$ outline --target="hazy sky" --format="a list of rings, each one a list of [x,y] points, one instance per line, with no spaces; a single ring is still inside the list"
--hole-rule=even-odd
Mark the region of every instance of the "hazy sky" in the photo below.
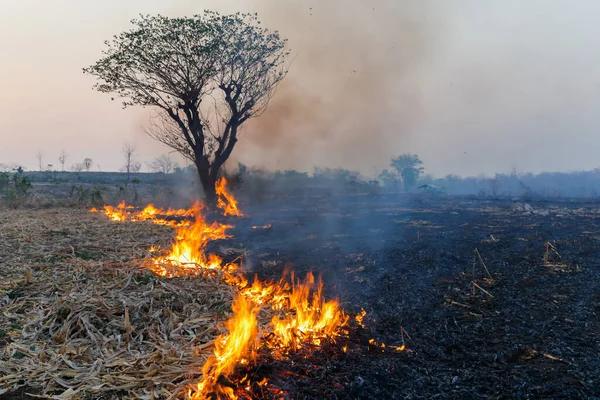
[[[291,72],[274,99],[267,113],[247,127],[234,158],[255,166],[311,170],[313,165],[354,168],[368,174],[387,166],[392,155],[417,152],[433,175],[508,172],[514,165],[520,171],[592,169],[600,166],[600,30],[597,26],[600,2],[589,0],[455,0],[451,1],[355,0],[171,0],[0,0],[0,136],[0,163],[18,163],[37,170],[36,152],[42,148],[45,164],[57,165],[61,148],[68,152],[67,168],[89,156],[103,170],[116,170],[123,164],[120,149],[126,140],[138,146],[142,163],[169,151],[143,134],[149,111],[141,109],[122,110],[118,102],[110,102],[110,96],[91,90],[94,80],[80,71],[100,57],[104,40],[128,28],[130,20],[140,14],[190,15],[208,7],[223,12],[245,11],[258,12],[265,25],[287,37],[295,57]]]

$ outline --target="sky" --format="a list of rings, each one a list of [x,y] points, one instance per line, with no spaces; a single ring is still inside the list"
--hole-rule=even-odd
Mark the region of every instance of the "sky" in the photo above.
[[[68,155],[65,168],[91,157],[95,170],[118,170],[125,163],[121,151],[125,141],[135,146],[142,164],[170,151],[144,134],[151,110],[138,108],[123,109],[110,96],[93,91],[94,78],[83,74],[82,69],[100,59],[104,41],[129,28],[129,21],[140,14],[191,15],[208,8],[221,12],[257,12],[264,25],[288,38],[293,57],[287,79],[282,83],[265,114],[247,124],[231,161],[264,168],[311,170],[315,166],[351,168],[370,176],[389,166],[390,157],[405,153],[419,153],[427,172],[436,176],[489,174],[512,171],[527,172],[587,170],[600,167],[600,133],[600,30],[597,26],[600,2],[589,0],[570,2],[563,0],[368,0],[102,0],[0,0],[0,83],[0,163],[19,163],[29,169],[38,169],[37,152],[43,151],[43,164],[59,169],[58,157],[63,148]]]

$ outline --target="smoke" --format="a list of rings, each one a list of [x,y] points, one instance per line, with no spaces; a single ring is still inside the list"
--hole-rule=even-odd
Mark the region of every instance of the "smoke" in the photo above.
[[[427,0],[205,0],[204,6],[223,12],[257,12],[264,25],[288,38],[293,57],[289,76],[282,82],[265,115],[247,122],[231,161],[269,169],[293,169],[310,171],[314,165],[354,169],[371,176],[389,166],[390,157],[410,152],[419,154],[428,172],[440,177],[449,174],[472,175],[508,172],[515,166],[519,171],[536,172],[596,168],[600,137],[597,133],[600,119],[594,111],[600,104],[600,92],[593,89],[600,80],[600,45],[595,17],[600,11],[600,3],[587,1],[567,6],[560,0],[437,1]],[[170,10],[179,15],[200,12],[198,1],[180,0],[185,6]]]
[[[266,112],[260,117],[248,122],[243,131],[243,137],[233,155],[236,161],[269,169],[288,169],[311,170],[313,166],[342,167],[360,170],[366,174],[387,165],[391,156],[401,151],[402,138],[411,135],[411,129],[420,119],[419,89],[420,73],[427,65],[432,49],[429,31],[440,26],[434,17],[438,11],[420,1],[377,0],[368,2],[360,0],[328,0],[311,2],[262,0],[254,2],[260,18],[271,29],[276,29],[289,40],[292,56],[289,75],[280,85]]]

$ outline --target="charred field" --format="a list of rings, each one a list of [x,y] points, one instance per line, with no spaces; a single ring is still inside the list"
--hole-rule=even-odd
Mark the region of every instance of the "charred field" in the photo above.
[[[303,277],[309,270],[323,277],[325,295],[338,298],[344,310],[352,317],[349,331],[335,342],[279,357],[265,356],[237,369],[231,380],[248,376],[253,383],[267,378],[276,391],[255,384],[250,398],[332,399],[600,398],[600,210],[597,203],[578,201],[540,201],[528,204],[507,200],[405,195],[344,195],[293,197],[254,204],[241,202],[246,217],[231,219],[231,238],[212,242],[207,249],[229,261],[241,257],[246,275],[277,281],[287,267]],[[50,387],[57,396],[71,384],[73,398],[136,398],[127,391],[133,388],[163,387],[175,396],[178,388],[197,379],[212,342],[231,306],[231,289],[211,277],[166,279],[153,276],[140,263],[152,245],[168,245],[173,233],[169,227],[125,222],[116,224],[84,209],[1,210],[0,270],[6,278],[0,289],[0,299],[4,312],[0,320],[0,398],[32,398]],[[86,350],[87,364],[69,375],[69,356],[90,336],[108,335],[110,328],[128,344],[129,354],[120,354],[114,342],[105,349]],[[42,341],[45,328],[72,319],[73,344],[53,336]],[[100,394],[84,390],[86,383],[113,388]],[[44,385],[34,366],[45,365]],[[364,328],[353,319],[365,309]],[[136,341],[134,331],[148,330],[144,340]],[[158,391],[149,398],[168,398],[167,392]],[[34,345],[26,340],[35,332],[40,339]],[[31,375],[20,376],[24,364]],[[41,316],[33,323],[31,309]],[[9,391],[12,384],[22,388]]]

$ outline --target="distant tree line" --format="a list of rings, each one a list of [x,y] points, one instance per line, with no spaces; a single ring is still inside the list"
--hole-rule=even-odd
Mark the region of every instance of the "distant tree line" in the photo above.
[[[272,188],[286,190],[300,190],[297,188],[312,188],[318,186],[332,188],[336,190],[358,190],[363,193],[382,192],[423,192],[431,190],[440,194],[457,195],[470,195],[488,198],[517,197],[524,199],[547,198],[581,198],[596,199],[600,197],[600,168],[588,171],[566,172],[546,172],[538,174],[513,172],[502,174],[495,174],[492,178],[482,175],[474,177],[462,177],[451,174],[444,177],[435,177],[425,173],[424,164],[416,154],[405,154],[393,158],[390,163],[390,168],[384,170],[374,179],[363,176],[358,172],[340,168],[336,169],[315,167],[311,173],[291,170],[272,172],[240,165],[238,169],[239,180],[245,182],[247,187],[254,185],[265,190]]]
[[[138,159],[138,152],[135,146],[125,142],[121,150],[124,157],[124,163],[119,171],[127,173],[127,181],[130,181],[130,174],[140,172],[142,168],[142,164]],[[149,172],[163,173],[166,174],[173,173],[179,166],[178,162],[173,159],[169,154],[163,154],[156,157],[150,162],[146,163]],[[38,162],[38,172],[65,172],[65,165],[69,156],[63,148],[57,158],[58,162],[60,166],[60,170],[52,164],[44,164],[45,158],[45,150],[39,149],[36,154],[36,158]],[[72,164],[67,171],[79,173],[84,172],[90,172],[93,168],[94,162],[91,158],[87,157],[80,162]],[[24,171],[24,167],[16,163],[0,163],[0,172]],[[96,164],[98,171],[101,171],[100,165]]]
[[[298,194],[326,188],[339,192],[352,193],[378,193],[423,192],[433,188],[438,194],[477,196],[487,198],[519,197],[523,199],[550,198],[579,198],[596,199],[600,197],[600,168],[587,171],[568,172],[518,173],[516,169],[508,173],[486,176],[462,177],[451,174],[444,177],[436,177],[425,173],[424,164],[416,154],[403,154],[390,160],[390,168],[384,170],[374,179],[348,169],[316,167],[310,172],[301,172],[293,170],[277,171],[267,171],[238,164],[237,168],[229,168],[225,173],[233,185],[249,191],[279,191]],[[90,170],[92,159],[84,159],[72,177],[66,172],[51,171],[29,172],[26,180],[16,181],[26,176],[22,167],[17,164],[0,163],[0,173],[4,173],[2,187],[17,196],[30,191],[27,182],[54,182],[123,183],[122,175],[109,172],[95,172],[89,175],[78,173]],[[139,173],[141,165],[132,146],[123,146],[125,164],[121,171],[128,173],[126,182],[143,180],[157,184],[180,181],[192,182],[197,179],[196,167],[192,165],[181,167],[167,154],[159,156],[147,164],[149,171],[155,172],[152,176]],[[60,157],[66,159],[64,150]]]

